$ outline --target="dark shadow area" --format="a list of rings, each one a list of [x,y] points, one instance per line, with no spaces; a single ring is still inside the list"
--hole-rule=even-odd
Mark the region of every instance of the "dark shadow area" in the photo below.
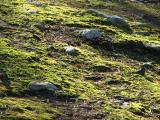
[[[125,41],[117,43],[111,42],[112,41],[96,42],[86,42],[86,44],[88,44],[94,48],[95,49],[99,49],[100,47],[102,51],[109,51],[109,54],[106,54],[112,56],[116,58],[114,55],[116,52],[116,54],[120,54],[125,56],[131,59],[136,60],[141,62],[145,62],[152,61],[157,64],[159,64],[160,62],[160,50],[153,46],[146,45],[142,42],[141,41],[137,41],[129,40],[130,41]],[[100,53],[103,55],[106,53]],[[117,57],[118,58],[118,55]]]

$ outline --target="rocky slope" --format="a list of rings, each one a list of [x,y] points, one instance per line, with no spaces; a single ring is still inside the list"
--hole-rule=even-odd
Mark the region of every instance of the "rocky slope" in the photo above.
[[[160,28],[160,8],[158,4],[145,4],[133,1],[107,0],[0,0],[0,119],[7,120],[51,120],[55,119],[60,120],[108,120],[112,119],[117,120],[156,120],[160,119]]]

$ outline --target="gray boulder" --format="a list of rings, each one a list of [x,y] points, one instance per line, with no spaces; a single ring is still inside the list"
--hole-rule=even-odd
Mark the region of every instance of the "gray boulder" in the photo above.
[[[52,91],[52,92],[57,90],[58,88],[56,86],[49,82],[42,82],[32,81],[34,82],[30,82],[28,85],[28,89],[32,91],[44,91],[42,90],[47,91]]]
[[[65,46],[64,48],[67,54],[72,54],[76,53],[77,50],[73,47],[71,46]]]
[[[81,36],[85,39],[93,41],[95,41],[99,39],[100,39],[101,35],[102,34],[98,31],[94,29],[86,29],[81,32]]]
[[[106,19],[106,21],[111,23],[112,24],[116,26],[127,30],[132,31],[130,27],[130,26],[126,20],[121,17],[117,16],[108,16]]]

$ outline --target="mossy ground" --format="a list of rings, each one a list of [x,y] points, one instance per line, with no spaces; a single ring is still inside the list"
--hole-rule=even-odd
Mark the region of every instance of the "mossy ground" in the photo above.
[[[0,109],[2,109],[1,119],[31,119],[35,120],[52,119],[61,114],[61,107],[52,104],[53,99],[61,101],[61,104],[66,103],[72,99],[78,103],[83,101],[96,108],[98,106],[98,110],[104,113],[104,119],[150,119],[159,119],[159,113],[155,112],[160,110],[160,75],[159,54],[155,55],[151,53],[143,53],[143,50],[136,50],[124,48],[116,47],[110,50],[105,39],[111,39],[116,44],[120,44],[125,41],[139,41],[146,43],[160,44],[160,29],[153,23],[149,26],[139,26],[139,23],[145,23],[141,16],[146,13],[156,16],[160,16],[159,7],[134,3],[135,2],[125,2],[121,3],[116,1],[109,1],[93,0],[92,2],[88,3],[82,0],[71,0],[67,1],[59,0],[51,1],[37,0],[43,4],[39,7],[35,5],[37,1],[29,2],[25,0],[0,0],[0,71],[6,74],[7,80],[2,80],[0,84],[0,91],[1,95],[0,104],[1,104]],[[103,18],[96,17],[91,14],[87,14],[81,17],[81,13],[88,8],[94,8],[105,13],[118,15],[126,18],[134,31],[133,35],[121,29],[106,23]],[[40,81],[48,81],[53,83],[60,89],[52,94],[52,99],[46,104],[42,99],[50,99],[50,97],[31,93],[27,88],[27,84],[33,80]],[[72,29],[76,29],[80,30],[84,28],[90,28],[99,29],[103,34],[99,44],[90,43],[85,41],[80,37],[76,36],[72,31]],[[153,68],[148,70],[145,76],[134,74],[132,73],[141,67],[139,65],[149,61],[154,63]],[[67,45],[75,46],[79,52],[78,55],[72,56],[66,54],[63,47]],[[36,23],[43,23],[47,29],[46,31],[41,31],[34,26]],[[107,68],[119,69],[121,72],[103,72]],[[38,12],[35,14],[29,14],[30,10]],[[127,102],[127,107],[122,106],[124,102]],[[89,120],[93,117],[88,116]],[[79,114],[79,119],[81,118],[81,114]]]

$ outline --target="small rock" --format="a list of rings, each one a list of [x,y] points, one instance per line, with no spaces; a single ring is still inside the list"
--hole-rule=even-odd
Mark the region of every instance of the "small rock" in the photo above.
[[[50,45],[47,45],[49,46],[45,49],[48,51],[50,51],[55,50],[54,46]]]
[[[28,13],[33,14],[37,14],[39,12],[35,10],[28,10]]]
[[[68,54],[72,55],[76,53],[77,51],[74,47],[70,46],[65,46],[64,48],[67,54]]]
[[[128,102],[123,102],[122,107],[123,108],[127,108],[129,104]]]
[[[30,89],[32,91],[43,91],[41,90],[47,91],[45,90],[49,91],[53,91],[52,92],[57,90],[58,88],[56,86],[49,82],[41,82],[33,81],[35,82],[30,82],[28,85],[28,89]]]
[[[99,31],[92,29],[85,29],[87,30],[83,30],[81,33],[81,34],[83,38],[88,40],[95,41],[99,39],[100,39],[101,35]]]
[[[43,4],[39,2],[36,2],[35,5],[37,7],[41,7]]]
[[[147,68],[143,67],[142,68],[134,73],[144,76],[146,71],[146,69]]]
[[[148,69],[152,68],[153,67],[152,62],[145,62],[147,63],[143,63],[142,66],[143,67],[147,68]]]
[[[47,30],[46,29],[46,27],[42,24],[38,23],[40,24],[35,24],[34,26],[40,30],[43,31]]]
[[[26,0],[29,2],[33,2],[33,0]]]

